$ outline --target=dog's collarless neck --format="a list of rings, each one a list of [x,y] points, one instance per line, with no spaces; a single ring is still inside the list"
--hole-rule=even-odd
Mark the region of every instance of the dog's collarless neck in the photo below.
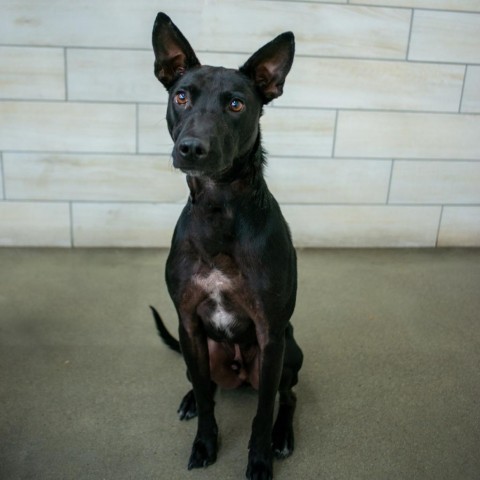
[[[255,196],[266,187],[263,176],[264,156],[259,137],[254,148],[249,153],[242,157],[235,160],[231,168],[227,171],[218,175],[187,175],[187,182],[190,192],[190,202],[194,204],[223,205]]]

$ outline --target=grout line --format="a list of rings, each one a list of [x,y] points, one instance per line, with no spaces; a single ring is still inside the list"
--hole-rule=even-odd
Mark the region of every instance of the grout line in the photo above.
[[[458,113],[461,114],[462,114],[462,109],[464,93],[467,79],[468,67],[468,65],[465,65],[465,69],[464,74],[463,83],[461,91],[459,106]]]
[[[13,150],[9,149],[4,151],[4,153],[23,155],[43,154],[64,156],[67,155],[82,155],[89,156],[87,155],[106,156],[136,156],[137,152],[127,151],[91,151],[69,150]],[[138,153],[139,156],[150,156],[154,157],[165,156],[171,156],[171,151],[166,152],[158,151],[159,152],[151,151],[152,152]]]
[[[458,115],[458,110],[453,111],[441,110],[405,110],[389,108],[377,108],[329,107],[316,107],[280,105],[268,107],[272,109],[290,109],[338,112],[344,111],[349,112],[374,113],[409,114],[428,115]],[[72,100],[67,104],[81,104],[102,106],[103,105],[133,106],[140,105],[163,106],[167,104],[163,103],[157,103],[150,101],[127,101],[79,100]],[[39,103],[66,104],[65,100],[51,99],[13,99],[0,97],[0,104],[5,103]],[[463,116],[480,117],[480,112],[462,112]]]
[[[32,199],[15,199],[9,200],[9,203],[15,203],[26,204],[31,203],[38,204],[69,204],[71,220],[71,224],[70,228],[73,233],[74,218],[73,209],[74,204],[79,205],[116,205],[120,206],[131,205],[141,206],[148,205],[169,205],[181,207],[184,205],[188,197],[188,192],[185,190],[184,195],[180,200],[118,200],[114,199],[110,200],[83,200],[79,199],[59,200],[50,200],[42,199],[38,200]],[[283,205],[314,206],[320,206],[359,207],[408,208],[442,208],[446,207],[465,208],[479,208],[479,203],[406,203],[399,202],[391,203],[387,205],[383,202],[357,202],[353,201],[335,202],[320,202],[278,201]]]
[[[22,48],[45,49],[63,49],[76,50],[74,49],[83,50],[99,50],[122,51],[124,50],[150,52],[152,49],[145,47],[123,46],[119,47],[115,46],[73,45],[60,44],[44,45],[40,44],[10,43],[6,43],[0,42],[0,47]],[[201,50],[197,50],[198,53]]]
[[[6,200],[6,190],[5,175],[3,158],[3,154],[4,153],[0,152],[0,172],[2,183],[1,182],[2,190],[2,200]]]
[[[70,247],[73,248],[75,247],[74,236],[74,228],[73,209],[73,201],[69,201],[69,205],[70,225]]]
[[[397,10],[403,10],[410,9],[411,7],[399,5],[371,3],[367,0],[363,2],[355,3],[351,3],[351,0],[342,0],[346,3],[341,3],[328,1],[324,1],[320,0],[321,5],[339,6],[360,7],[379,8]],[[449,13],[467,13],[476,14],[480,13],[479,11],[471,10],[463,10],[442,8],[428,7],[422,7],[416,9],[419,10],[432,11],[442,13],[442,12]],[[262,0],[264,1],[273,2],[277,2],[290,3],[297,2],[297,0]],[[319,0],[302,0],[302,2],[307,3],[319,4]]]
[[[413,9],[412,8],[410,22],[408,39],[407,48],[405,59],[405,61],[409,61],[410,50],[412,35],[413,29],[413,25],[415,13],[415,10]]]
[[[391,186],[392,184],[393,174],[395,162],[394,158],[393,160],[392,158],[391,163],[390,173],[389,180],[388,189],[387,194],[386,205],[389,205],[390,203]]]
[[[337,131],[339,114],[339,110],[336,110],[335,118],[333,135],[332,148],[331,158],[335,158],[336,143],[337,137]]]
[[[415,7],[416,10],[431,12],[444,13],[452,13],[479,14],[479,11],[471,10],[448,9],[446,8],[424,7]],[[372,4],[367,1],[361,3],[349,4],[352,6],[359,6],[375,8],[379,8],[399,10],[403,10],[412,8],[413,7],[399,5],[385,4],[386,5],[376,3]],[[294,0],[266,0],[269,1],[296,1]],[[313,0],[301,0],[309,2]],[[332,5],[340,5],[336,3]],[[316,0],[312,1],[316,3]]]
[[[65,97],[65,101],[69,101],[68,82],[68,67],[67,52],[67,48],[64,48],[64,77]]]
[[[309,160],[320,163],[324,161],[336,160],[341,161],[359,162],[364,161],[370,161],[382,163],[389,162],[391,161],[391,158],[379,158],[365,157],[343,156],[335,156],[337,157],[326,155],[315,155],[317,156],[309,155],[289,155],[273,154],[269,154],[268,157],[269,165],[271,160],[288,160],[292,159],[299,160]],[[451,160],[454,162],[458,162],[458,160]]]
[[[115,156],[136,157],[134,156],[159,158],[166,157],[171,157],[171,151],[165,152],[160,151],[156,152],[140,152],[140,153],[120,151],[86,151],[64,150],[4,150],[3,153],[22,155],[54,155],[63,156],[67,155],[90,156]],[[380,157],[368,156],[337,156],[333,157],[328,155],[293,155],[269,154],[268,158],[272,159],[276,158],[281,159],[306,159],[322,161],[331,159],[344,160],[350,160],[389,161],[393,160],[391,156]],[[449,158],[421,157],[395,157],[397,161],[418,162],[438,162],[443,163],[450,162],[479,163],[479,159],[453,157]]]
[[[480,160],[477,158],[464,159],[455,157],[451,158],[427,158],[399,157],[395,156],[395,162],[420,163],[441,163],[439,164],[447,163],[460,164],[458,163],[480,164]],[[384,161],[391,160],[391,157],[382,157],[360,156],[338,156],[334,159],[341,160],[355,160],[359,161],[363,160],[378,161]],[[330,158],[328,157],[313,157],[319,160]],[[295,157],[284,157],[287,158],[306,158],[304,157]]]
[[[296,53],[295,58],[330,59],[362,61],[395,62],[405,62],[405,58],[397,57],[358,56],[346,55],[319,55]],[[150,52],[149,48],[124,47],[120,47],[68,46],[59,46],[45,47],[26,44],[9,45],[0,43],[0,47],[18,47],[29,48],[33,47],[42,48],[63,48],[66,50],[71,50],[75,49],[82,50],[101,50],[125,52]],[[205,54],[213,54],[240,55],[248,57],[253,52],[241,51],[211,50],[207,49],[203,50],[199,49],[195,52],[200,55]],[[439,65],[464,65],[465,61],[452,62],[454,61],[424,60],[413,59],[408,62],[413,63],[421,63]],[[472,63],[472,65],[480,66],[480,63]],[[410,7],[403,9],[413,10]],[[469,12],[480,14],[479,12]],[[414,10],[422,10],[418,8]]]
[[[136,111],[135,113],[136,117],[136,121],[135,138],[136,146],[135,153],[137,154],[141,153],[139,151],[139,134],[140,136],[139,129],[139,105],[140,104],[136,103]]]
[[[443,204],[441,207],[438,225],[437,231],[436,235],[435,248],[438,248],[439,237],[442,223],[443,218],[444,206]]]
[[[126,106],[130,105],[143,104],[155,106],[159,106],[166,105],[166,102],[156,102],[149,100],[141,101],[143,100],[133,100],[129,101],[121,100],[112,100],[90,99],[87,100],[83,99],[76,99],[72,99],[67,103],[74,104],[83,104],[106,105],[119,105]],[[48,99],[28,98],[24,99],[20,98],[4,98],[0,97],[0,103],[24,103],[28,102],[35,103],[65,103],[65,99]]]
[[[308,110],[330,112],[334,111],[345,112],[375,113],[407,114],[434,115],[451,115],[458,116],[458,110],[436,110],[438,111],[430,110],[397,110],[389,108],[388,109],[360,108],[342,107],[338,108],[330,107],[316,107],[294,106],[284,105],[286,106],[277,106],[271,107],[272,110],[283,109]],[[480,116],[480,112],[464,112],[463,115],[468,116]]]

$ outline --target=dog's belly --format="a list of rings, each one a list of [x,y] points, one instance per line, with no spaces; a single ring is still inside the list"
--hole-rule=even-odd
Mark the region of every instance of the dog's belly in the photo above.
[[[258,345],[241,346],[237,344],[232,344],[225,342],[220,343],[209,338],[208,343],[210,370],[211,379],[219,386],[226,389],[232,389],[237,388],[243,385],[249,385],[258,390],[259,384],[259,366],[260,358]]]

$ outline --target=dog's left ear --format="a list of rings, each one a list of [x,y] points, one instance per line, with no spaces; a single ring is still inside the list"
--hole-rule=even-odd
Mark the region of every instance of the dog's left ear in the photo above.
[[[277,37],[254,53],[240,69],[241,72],[252,78],[263,96],[264,103],[267,103],[283,94],[283,85],[292,65],[295,49],[294,33],[290,32],[285,32]]]
[[[157,16],[154,25],[152,35],[152,42],[155,55],[154,71],[155,75],[164,86],[168,90],[183,73],[188,69],[201,66],[191,46],[181,32],[166,14],[160,12]]]

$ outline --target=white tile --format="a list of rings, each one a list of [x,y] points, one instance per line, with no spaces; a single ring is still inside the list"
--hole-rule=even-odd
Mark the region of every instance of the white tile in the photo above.
[[[480,162],[443,161],[439,162],[429,161],[396,161],[393,170],[390,197],[389,203],[439,204],[463,204],[480,203]]]
[[[335,156],[344,157],[385,158],[447,159],[475,160],[479,158],[480,144],[480,116],[474,115],[469,115],[373,112],[340,112],[337,127],[336,149]]]
[[[95,104],[56,102],[0,102],[0,149],[6,150],[23,151],[39,150],[56,151],[70,150],[88,152],[134,152],[136,139],[136,114],[134,105]]]
[[[74,246],[79,247],[169,247],[176,222],[184,205],[176,204],[104,204],[84,203],[73,205]]]
[[[173,148],[173,142],[168,131],[166,116],[167,104],[160,105],[139,105],[139,153],[161,153],[170,156]]]
[[[285,106],[344,108],[384,108],[409,110],[458,111],[465,68],[460,66],[396,62],[306,58],[298,57],[287,80],[284,97],[278,103]],[[132,102],[137,101],[167,103],[167,93],[153,75],[152,62],[152,53],[133,50],[125,51],[72,49],[68,53],[68,90],[70,99],[77,100]],[[199,53],[199,60],[205,64],[221,65],[236,69],[246,61],[248,55]]]
[[[154,56],[152,51],[126,50],[78,49],[69,49],[67,53],[68,77],[68,91],[70,100],[116,101],[121,102],[147,101],[151,102],[166,101],[167,97],[165,89],[156,78],[153,70]]]
[[[345,108],[373,108],[407,110],[447,111],[458,112],[464,76],[464,66],[380,61],[308,58],[297,57],[286,82],[285,94],[277,103],[282,106],[300,107]],[[153,75],[153,53],[133,50],[124,51],[72,49],[68,53],[68,90],[70,99],[77,100],[132,102],[167,102],[167,93]],[[248,55],[198,53],[201,63],[236,68],[247,60]]]
[[[228,68],[239,69],[248,59],[251,53],[230,53],[197,51],[198,59],[202,65],[218,66],[222,66]]]
[[[448,12],[441,12],[416,10],[414,16],[409,54],[409,59],[461,63],[480,63],[480,14]]]
[[[470,66],[467,68],[467,72],[465,81],[465,85],[462,103],[462,112],[480,113],[480,66]]]
[[[431,247],[435,245],[441,207],[405,207],[383,206],[332,206],[310,205],[283,205],[282,210],[291,228],[295,245],[301,247]]]
[[[0,99],[65,99],[65,83],[64,50],[59,48],[44,48],[10,47],[0,46]]]
[[[66,2],[62,0],[51,0],[47,2],[32,0],[2,0],[2,13],[0,17],[0,43],[6,45],[27,44],[49,46],[73,46],[127,48],[151,48],[151,32],[158,9],[168,13],[181,30],[187,33],[188,38],[196,39],[199,34],[199,21],[201,8],[203,3],[196,0],[164,0],[156,4],[148,0],[137,0],[133,2],[118,2],[118,0],[83,0],[79,2]]]
[[[313,110],[301,109],[267,108],[261,120],[263,144],[269,155],[294,156],[305,156],[326,157],[331,156],[336,115],[334,111]]]
[[[184,202],[188,195],[184,175],[174,170],[168,157],[160,156],[77,154],[11,154],[5,153],[4,160],[5,184],[9,199],[38,200],[129,201]]]
[[[471,206],[460,207],[450,206],[444,208],[440,228],[438,242],[438,247],[480,247],[480,206]]]
[[[369,160],[346,160],[328,159],[324,160],[293,158],[271,158],[268,163],[266,171],[266,177],[268,185],[278,200],[283,203],[303,203],[307,204],[318,203],[386,203],[391,167],[391,161]]]
[[[326,157],[330,156],[332,152],[333,138],[335,119],[335,111],[274,108],[267,108],[261,119],[263,145],[267,152],[267,156],[284,155]],[[173,143],[168,132],[165,118],[166,114],[166,105],[139,105],[139,152],[144,153],[161,153],[171,155]]]
[[[480,12],[480,5],[478,0],[350,0],[349,3],[353,4],[374,5],[396,7],[404,7],[445,10]]]
[[[294,63],[290,74],[286,81],[284,95],[278,103],[284,106],[361,109],[379,109],[425,111],[445,111],[458,112],[463,82],[464,66],[382,61],[337,59],[297,58]]]
[[[431,246],[435,244],[440,208],[432,207],[329,206],[307,205],[283,205],[282,210],[292,229],[295,245],[301,247],[329,246],[352,247],[387,246],[393,247],[406,246]],[[74,226],[74,246],[131,247],[169,247],[172,233],[182,207],[175,204],[74,204],[73,216]]]
[[[0,246],[29,246],[42,247],[46,246],[65,247],[69,247],[71,243],[70,236],[70,222],[69,205],[65,203],[45,203],[39,202],[35,203],[2,201],[0,204]]]
[[[379,8],[374,9],[360,6],[331,5],[308,2],[298,2],[248,1],[236,2],[220,0],[213,0],[205,3],[201,25],[202,34],[196,43],[192,44],[196,49],[231,51],[252,53],[279,34],[285,31],[293,31],[297,38],[296,50],[299,55],[332,56],[357,56],[375,58],[404,58],[406,53],[410,22],[410,11],[403,9]],[[188,38],[188,31],[183,32]]]
[[[327,157],[331,155],[332,151],[335,116],[335,112],[331,111],[298,109],[267,108],[261,119],[263,144],[267,151],[268,155],[320,156]],[[144,153],[161,153],[170,155],[173,147],[173,142],[170,137],[165,119],[167,105],[139,105],[139,152]]]

